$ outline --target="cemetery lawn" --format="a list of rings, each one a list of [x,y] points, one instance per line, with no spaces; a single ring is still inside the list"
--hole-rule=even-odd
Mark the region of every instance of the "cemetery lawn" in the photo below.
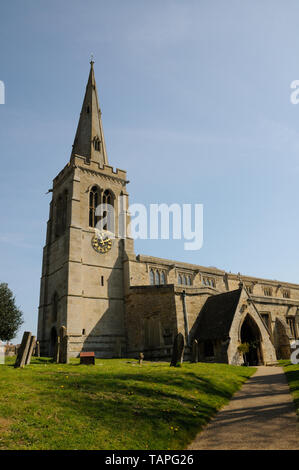
[[[290,389],[291,392],[293,397],[297,413],[299,416],[299,364],[294,365],[288,360],[282,360],[278,362],[283,366]]]
[[[222,406],[228,402],[234,392],[254,373],[256,369],[223,364],[185,363],[180,368],[169,367],[169,363],[145,362],[141,367],[136,360],[122,359],[96,360],[96,366],[79,365],[79,359],[72,359],[70,364],[53,364],[49,358],[32,358],[32,364],[22,369],[13,369],[15,358],[8,358],[5,365],[0,365],[0,450],[9,449],[33,449],[37,450],[54,449],[145,450],[184,449],[191,442],[202,427]]]

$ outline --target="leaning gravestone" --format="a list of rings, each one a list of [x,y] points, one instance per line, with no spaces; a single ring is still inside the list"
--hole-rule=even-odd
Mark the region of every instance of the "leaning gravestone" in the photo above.
[[[24,332],[21,344],[18,350],[18,354],[15,363],[14,367],[16,368],[20,367],[24,367],[28,352],[30,345],[31,335],[32,337],[31,332]]]
[[[25,365],[29,365],[30,364],[33,351],[35,344],[35,336],[31,336],[30,341],[30,342],[26,359],[25,364]]]
[[[193,363],[197,363],[198,361],[198,341],[195,339],[194,338],[192,345],[192,357],[191,362]]]
[[[170,365],[176,367],[179,362],[180,365],[183,361],[184,349],[184,337],[182,333],[178,333],[174,340],[173,348],[172,357]]]

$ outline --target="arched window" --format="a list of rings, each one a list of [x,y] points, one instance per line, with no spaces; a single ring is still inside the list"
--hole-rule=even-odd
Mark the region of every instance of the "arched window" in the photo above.
[[[55,292],[52,299],[52,321],[53,323],[57,321],[58,309],[58,296],[57,292]]]
[[[160,279],[161,277],[161,284],[166,284],[166,280],[164,271],[162,271],[161,274]]]
[[[89,226],[92,227],[96,227],[96,225],[99,219],[99,217],[95,214],[97,206],[100,204],[100,192],[99,187],[95,186],[91,188],[89,196]]]
[[[153,285],[155,284],[154,272],[151,268],[150,273],[150,284]]]
[[[187,280],[185,275],[183,275],[183,284],[186,285],[187,285]]]
[[[179,273],[178,278],[178,284],[182,284],[182,277]]]
[[[156,270],[155,275],[155,284],[158,285],[160,284],[160,277],[159,272],[160,271]]]
[[[189,276],[187,276],[187,284],[189,285],[193,284],[191,282],[191,277]]]
[[[103,195],[103,201],[104,209],[103,216],[107,218],[107,222],[104,224],[103,229],[114,233],[114,210],[113,197],[112,193],[108,190],[105,190],[105,191]]]
[[[93,142],[94,144],[94,148],[96,151],[100,151],[100,141],[98,137],[95,137]]]

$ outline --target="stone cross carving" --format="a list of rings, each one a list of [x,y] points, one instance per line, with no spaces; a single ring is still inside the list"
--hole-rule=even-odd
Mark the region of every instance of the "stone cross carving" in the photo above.
[[[15,368],[22,367],[24,367],[30,345],[31,335],[32,337],[31,332],[24,332],[21,344],[18,350],[18,354],[14,365]]]
[[[180,365],[183,361],[184,349],[184,337],[182,333],[178,333],[175,338],[174,341],[173,348],[172,357],[170,365],[176,367],[179,362]]]

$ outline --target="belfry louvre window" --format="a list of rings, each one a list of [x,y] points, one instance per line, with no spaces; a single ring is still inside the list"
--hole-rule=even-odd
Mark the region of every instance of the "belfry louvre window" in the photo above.
[[[89,226],[92,227],[96,227],[97,221],[98,223],[99,218],[96,214],[96,210],[97,206],[100,204],[100,192],[99,187],[95,186],[90,190],[89,199]]]
[[[95,138],[94,141],[94,148],[96,151],[100,151],[100,142],[99,138]]]

